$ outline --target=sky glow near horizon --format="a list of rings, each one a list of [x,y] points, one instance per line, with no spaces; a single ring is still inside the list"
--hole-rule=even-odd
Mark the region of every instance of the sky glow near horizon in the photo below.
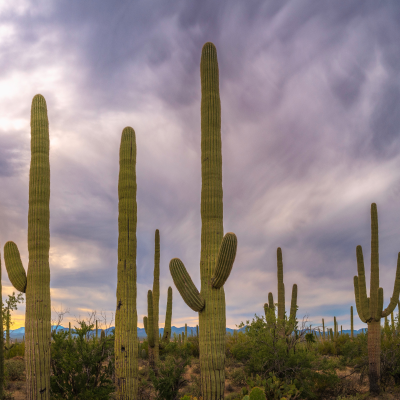
[[[287,311],[290,305],[292,284],[298,283],[298,317],[308,315],[311,324],[333,326],[334,315],[345,330],[350,326],[349,309],[354,304],[353,277],[356,273],[356,245],[363,246],[369,292],[370,204],[378,203],[380,254],[380,286],[384,288],[385,308],[392,294],[400,242],[400,51],[400,4],[396,1],[378,2],[351,0],[339,5],[328,1],[307,0],[280,2],[186,2],[182,1],[128,2],[62,0],[57,2],[3,1],[0,6],[0,247],[2,256],[5,241],[12,240],[18,245],[25,268],[28,263],[27,240],[28,187],[30,155],[30,105],[36,92],[46,97],[50,127],[51,198],[50,203],[51,248],[50,253],[52,307],[70,309],[63,323],[87,316],[89,310],[105,311],[110,318],[116,307],[118,217],[118,152],[123,127],[132,126],[136,131],[138,224],[137,229],[137,303],[139,327],[146,312],[146,291],[153,286],[154,230],[161,231],[160,328],[164,322],[168,285],[173,287],[173,326],[196,325],[198,316],[184,304],[172,281],[168,265],[171,258],[180,257],[199,288],[201,166],[200,161],[200,58],[202,45],[209,40],[217,46],[220,75],[225,230],[237,233],[238,251],[233,270],[225,286],[227,324],[229,328],[260,314],[271,290],[277,300],[276,247],[282,247]],[[13,291],[2,260],[3,298]],[[16,329],[24,324],[24,305],[14,314]],[[354,310],[356,329],[365,327]]]

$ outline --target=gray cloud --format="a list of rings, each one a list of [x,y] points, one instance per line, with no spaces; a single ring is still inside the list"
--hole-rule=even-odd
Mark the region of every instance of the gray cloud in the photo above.
[[[213,41],[218,49],[222,111],[223,162],[225,230],[237,233],[240,245],[234,268],[226,286],[228,326],[261,313],[269,291],[276,293],[276,247],[283,248],[287,299],[295,281],[299,286],[299,314],[309,313],[311,319],[340,317],[345,327],[349,306],[354,304],[352,278],[356,271],[355,246],[362,243],[367,261],[369,249],[369,206],[374,200],[378,205],[380,227],[381,281],[388,302],[400,245],[398,237],[399,155],[399,81],[400,59],[398,54],[400,6],[394,1],[380,2],[356,0],[338,4],[327,1],[306,0],[297,2],[168,2],[126,2],[70,1],[33,5],[21,0],[18,7],[0,9],[0,22],[7,28],[0,41],[0,203],[0,244],[11,239],[18,243],[25,265],[27,260],[26,238],[29,154],[29,112],[31,97],[40,91],[48,102],[51,138],[51,219],[53,303],[69,306],[74,314],[90,308],[112,312],[115,306],[118,197],[117,192],[119,139],[124,126],[135,128],[137,138],[138,228],[138,309],[140,320],[145,312],[145,293],[152,284],[154,230],[161,231],[161,290],[160,313],[163,321],[167,286],[174,288],[174,321],[195,321],[197,315],[189,310],[176,291],[167,267],[171,257],[181,257],[195,281],[199,285],[200,227],[200,88],[199,65],[201,48],[205,41]],[[2,282],[9,285],[4,269]]]

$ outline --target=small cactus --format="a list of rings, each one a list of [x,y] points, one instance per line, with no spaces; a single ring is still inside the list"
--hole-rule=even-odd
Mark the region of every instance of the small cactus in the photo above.
[[[252,400],[266,400],[266,396],[264,392],[261,388],[255,387],[255,389],[254,387],[250,393],[250,395],[249,399]]]

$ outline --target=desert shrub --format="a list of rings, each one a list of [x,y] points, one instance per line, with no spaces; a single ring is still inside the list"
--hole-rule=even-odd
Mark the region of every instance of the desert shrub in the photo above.
[[[157,376],[154,371],[150,369],[150,378],[156,393],[156,400],[175,400],[179,399],[179,390],[186,384],[186,380],[182,378],[186,368],[190,361],[189,358],[185,357],[179,358],[171,356],[167,356],[164,362],[163,361],[157,362]]]
[[[4,354],[5,358],[6,359],[10,359],[16,357],[21,357],[23,358],[25,354],[25,342],[19,342],[21,343],[16,343],[12,344],[9,350],[5,350]]]
[[[271,373],[284,385],[295,385],[296,389],[300,391],[300,398],[317,399],[329,395],[335,395],[339,389],[340,381],[335,370],[335,364],[326,358],[319,355],[316,349],[318,344],[313,344],[311,348],[305,341],[306,330],[297,330],[296,325],[293,321],[278,322],[276,318],[271,312],[268,321],[257,316],[251,321],[247,321],[245,336],[239,342],[232,346],[232,354],[245,362],[245,369],[248,375],[258,375],[264,379],[268,379]]]
[[[19,381],[24,379],[25,363],[23,359],[23,358],[18,357],[13,359],[5,360],[4,364],[5,370],[5,374],[11,382],[12,381]]]
[[[51,347],[51,367],[52,371],[51,380],[51,385],[52,399],[77,399],[94,400],[109,399],[109,394],[114,391],[113,379],[114,369],[114,358],[113,354],[114,340],[113,334],[102,339],[88,339],[88,336],[93,329],[94,325],[88,325],[83,321],[78,321],[79,327],[75,327],[76,336],[70,339],[67,331],[58,331],[52,335],[53,339]]]

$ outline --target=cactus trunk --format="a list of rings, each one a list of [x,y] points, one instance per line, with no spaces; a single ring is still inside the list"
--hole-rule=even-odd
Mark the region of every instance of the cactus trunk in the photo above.
[[[172,311],[172,288],[170,287],[169,286],[168,291],[167,304],[165,321],[163,335],[163,340],[167,343],[169,343],[171,335],[171,331]]]
[[[368,347],[369,371],[370,393],[376,395],[380,393],[380,357],[381,335],[380,319],[388,316],[395,308],[399,298],[400,288],[400,252],[398,256],[396,274],[394,285],[393,294],[387,308],[383,311],[383,304],[384,298],[383,289],[379,287],[379,251],[378,228],[378,217],[376,203],[371,203],[371,265],[370,288],[370,298],[367,295],[364,262],[362,250],[361,246],[357,246],[356,252],[358,275],[354,277],[354,285],[356,305],[357,311],[360,318],[363,322],[368,324]]]
[[[137,222],[136,183],[136,146],[135,133],[132,128],[128,127],[122,131],[120,150],[120,166],[118,187],[119,207],[118,225],[119,229],[118,246],[118,267],[117,300],[115,328],[115,348],[116,396],[117,400],[137,400],[138,383],[137,379],[138,373],[137,319],[136,300],[137,296],[136,281],[136,252],[137,248],[136,231]]]
[[[154,345],[153,349],[154,357],[154,363],[157,363],[159,359],[159,309],[160,287],[160,281],[159,283],[160,275],[160,236],[158,228],[155,233],[155,244],[154,267],[153,295],[153,317]]]
[[[354,331],[353,316],[353,307],[352,305],[350,309],[351,317],[351,339],[355,338],[354,337]]]
[[[219,76],[216,47],[211,43],[207,43],[203,46],[200,66],[201,82],[201,155],[202,177],[201,204],[201,217],[202,221],[200,266],[201,286],[200,294],[194,285],[182,262],[178,259],[171,260],[170,269],[175,285],[187,304],[195,311],[199,312],[199,326],[200,330],[199,341],[202,396],[206,400],[219,400],[224,398],[225,372],[225,346],[226,324],[224,284],[228,278],[231,271],[236,253],[237,240],[235,234],[229,233],[223,236],[223,201],[222,178],[221,127],[221,109],[219,93]]]
[[[28,250],[29,254],[28,273],[26,274],[22,264],[17,246],[12,242],[6,242],[4,250],[4,256],[7,270],[10,280],[16,289],[26,294],[25,335],[25,351],[27,400],[45,400],[50,399],[50,353],[51,331],[50,272],[49,262],[50,234],[49,224],[50,216],[49,204],[50,200],[49,128],[46,103],[43,96],[37,95],[32,99],[31,118],[31,160],[29,182],[28,240]]]

